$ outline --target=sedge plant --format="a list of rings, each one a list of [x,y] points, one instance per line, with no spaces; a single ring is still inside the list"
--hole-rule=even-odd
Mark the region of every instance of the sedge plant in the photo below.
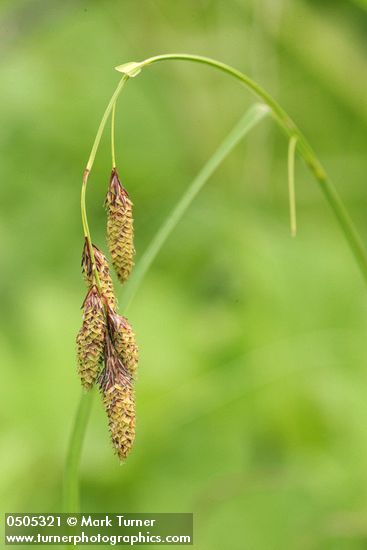
[[[78,482],[79,464],[93,398],[94,386],[99,387],[106,412],[113,446],[120,460],[125,460],[133,447],[135,432],[134,382],[138,361],[138,352],[133,330],[128,320],[119,313],[108,261],[105,255],[92,241],[87,217],[86,202],[87,183],[107,120],[111,117],[112,170],[106,196],[107,224],[107,240],[112,265],[120,282],[124,285],[122,308],[125,314],[148,270],[168,237],[196,196],[219,165],[252,128],[267,116],[271,116],[289,140],[288,155],[288,180],[291,235],[296,235],[296,221],[294,167],[296,155],[303,159],[320,187],[335,216],[361,271],[362,275],[367,284],[367,256],[361,239],[338,193],[306,138],[286,112],[271,95],[245,74],[228,65],[207,57],[187,54],[165,54],[149,58],[141,62],[131,62],[115,67],[122,76],[103,114],[82,179],[81,200],[81,212],[84,240],[82,260],[82,269],[87,286],[87,293],[83,306],[83,322],[77,338],[79,373],[84,390],[77,411],[68,449],[64,485],[64,507],[66,512],[79,512]],[[225,139],[189,186],[181,199],[158,231],[138,263],[134,268],[134,253],[133,205],[127,190],[122,186],[116,164],[114,140],[116,102],[125,84],[146,68],[163,61],[186,61],[211,67],[236,80],[254,94],[260,102],[252,106]]]

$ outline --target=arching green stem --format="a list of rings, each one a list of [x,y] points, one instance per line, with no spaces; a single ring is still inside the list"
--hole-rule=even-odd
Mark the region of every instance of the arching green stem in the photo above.
[[[91,171],[99,145],[106,123],[115,103],[124,85],[130,76],[125,74],[121,79],[116,88],[105,110],[103,115],[99,126],[97,132],[92,148],[86,167],[86,170]]]
[[[119,72],[131,77],[135,76],[145,67],[164,61],[187,61],[210,66],[234,78],[243,84],[270,107],[272,115],[280,127],[290,138],[297,136],[297,151],[307,164],[315,178],[319,183],[322,190],[337,219],[355,257],[365,282],[367,283],[367,258],[366,251],[357,230],[346,209],[336,189],[328,177],[324,169],[306,138],[286,112],[270,94],[245,74],[226,64],[207,57],[196,55],[176,53],[151,57],[141,62],[132,62],[116,67]]]
[[[334,186],[328,178],[324,169],[305,137],[288,115],[274,99],[254,81],[236,69],[218,61],[206,57],[187,54],[166,54],[149,58],[140,63],[128,63],[117,68],[123,75],[106,109],[101,121],[84,174],[81,196],[81,206],[83,229],[91,251],[91,257],[95,267],[94,258],[86,212],[85,199],[87,182],[107,119],[125,82],[131,77],[138,75],[142,68],[162,61],[177,60],[194,62],[210,66],[223,72],[239,81],[249,89],[269,107],[274,118],[290,139],[297,140],[297,151],[304,160],[319,183],[327,200],[335,214],[359,265],[362,275],[367,283],[367,258],[365,250],[359,235]],[[78,471],[82,445],[91,405],[91,399],[83,396],[77,413],[69,448],[65,480],[65,505],[66,511],[77,512],[78,501],[77,497]],[[162,243],[167,236],[167,232],[162,233],[158,244]],[[148,268],[153,257],[151,253],[147,262]],[[157,250],[156,243],[153,248],[154,256]],[[169,224],[165,226],[170,230],[173,226]],[[146,267],[143,266],[143,276],[146,272]]]
[[[112,168],[116,168],[116,164],[115,145],[115,119],[116,105],[116,101],[113,105],[111,117],[111,148],[112,164]]]

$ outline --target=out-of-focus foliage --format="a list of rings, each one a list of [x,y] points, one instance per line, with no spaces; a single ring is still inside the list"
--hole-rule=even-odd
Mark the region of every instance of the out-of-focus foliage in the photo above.
[[[145,280],[129,313],[141,350],[137,395],[138,420],[135,450],[122,468],[110,449],[106,420],[99,399],[95,402],[81,465],[82,508],[86,511],[194,511],[196,546],[202,550],[363,549],[367,543],[367,405],[367,291],[336,223],[314,181],[299,161],[296,166],[299,237],[289,238],[287,202],[286,142],[272,122],[267,120],[226,160],[169,240]],[[76,372],[74,338],[81,321],[80,307],[85,290],[79,269],[82,240],[79,206],[81,175],[101,114],[118,78],[113,66],[171,50],[210,55],[247,71],[277,97],[310,138],[367,241],[366,140],[367,109],[366,16],[365,2],[298,0],[188,0],[181,2],[165,0],[43,1],[2,1],[0,16],[1,78],[1,202],[0,235],[2,265],[0,338],[2,373],[0,389],[1,436],[0,499],[3,511],[59,511],[63,468],[67,442],[80,390]],[[117,109],[117,152],[120,174],[135,203],[136,245],[138,257],[197,171],[253,100],[241,86],[208,68],[180,63],[150,67],[125,87]],[[106,249],[103,201],[110,170],[109,134],[102,142],[88,192],[89,215],[96,244]]]

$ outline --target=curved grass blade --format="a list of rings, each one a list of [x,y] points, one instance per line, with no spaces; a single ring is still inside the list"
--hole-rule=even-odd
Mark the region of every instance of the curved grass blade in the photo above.
[[[138,263],[125,287],[125,292],[122,297],[122,306],[126,312],[130,305],[142,281],[158,254],[164,244],[202,188],[203,188],[211,176],[228,155],[241,140],[248,134],[250,130],[264,118],[271,111],[263,104],[259,103],[252,106],[235,126],[188,187],[184,194],[157,232]]]

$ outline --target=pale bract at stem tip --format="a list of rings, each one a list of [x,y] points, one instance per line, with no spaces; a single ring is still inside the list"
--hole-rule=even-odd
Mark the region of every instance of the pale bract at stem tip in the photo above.
[[[133,78],[138,75],[141,71],[142,67],[144,66],[144,62],[129,62],[115,67],[115,70],[132,78]]]

